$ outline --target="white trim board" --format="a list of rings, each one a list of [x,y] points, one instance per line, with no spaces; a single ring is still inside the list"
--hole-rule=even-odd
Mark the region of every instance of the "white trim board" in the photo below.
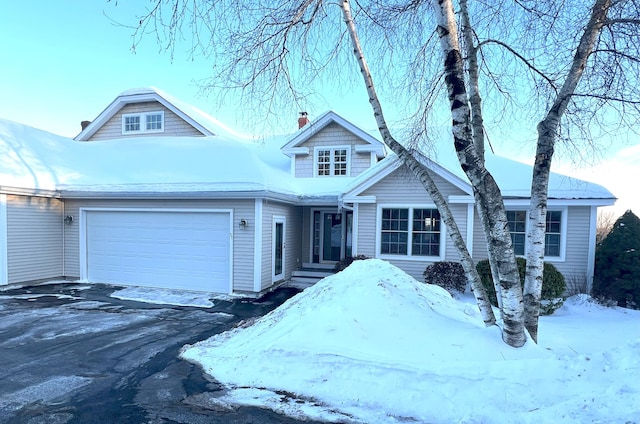
[[[7,194],[0,194],[0,285],[8,284],[8,259],[7,236],[8,229],[7,226]]]

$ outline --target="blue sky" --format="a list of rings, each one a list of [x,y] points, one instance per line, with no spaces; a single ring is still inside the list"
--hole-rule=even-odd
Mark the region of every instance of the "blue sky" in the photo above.
[[[0,117],[69,137],[75,136],[80,130],[80,121],[93,119],[122,91],[136,87],[155,86],[206,111],[231,127],[241,130],[250,111],[233,102],[232,97],[222,106],[214,98],[203,96],[197,82],[209,77],[211,64],[202,59],[191,60],[185,52],[178,49],[173,61],[158,46],[153,35],[146,36],[133,54],[131,49],[133,28],[116,24],[132,25],[137,22],[136,17],[144,11],[147,1],[120,1],[116,4],[105,0],[73,1],[23,0],[19,2],[0,2],[0,70]],[[640,147],[640,142],[636,135],[629,144],[608,151],[602,162],[577,168],[566,160],[557,160],[556,170],[605,185],[620,199],[616,212],[630,208],[640,213],[640,199],[626,182],[631,174],[640,177]],[[312,118],[331,108],[363,129],[376,128],[364,88],[356,85],[352,90],[337,96],[323,89],[309,113]],[[500,151],[503,155],[526,161],[530,154],[519,139],[512,151]],[[291,127],[276,130],[292,131],[296,129],[296,116],[290,116]],[[387,110],[393,120],[393,110]]]
[[[140,1],[135,2],[98,0],[82,1],[46,1],[25,0],[18,2],[0,2],[0,56],[2,60],[2,77],[0,81],[0,117],[33,126],[66,136],[75,136],[80,130],[80,121],[93,119],[121,92],[131,88],[154,86],[196,106],[232,127],[237,127],[247,120],[242,116],[243,110],[230,103],[221,108],[215,98],[203,96],[197,82],[209,77],[211,65],[203,59],[191,60],[185,51],[177,50],[174,60],[158,46],[154,35],[146,35],[134,54],[131,49],[133,29],[124,25],[134,25],[148,2]],[[364,90],[356,90],[348,103],[343,98],[333,104],[320,98],[316,103],[318,111],[309,110],[310,116],[318,115],[329,109],[334,109],[359,126],[376,128]],[[358,115],[354,114],[353,100],[364,106]],[[297,115],[292,115],[290,132],[296,129]]]

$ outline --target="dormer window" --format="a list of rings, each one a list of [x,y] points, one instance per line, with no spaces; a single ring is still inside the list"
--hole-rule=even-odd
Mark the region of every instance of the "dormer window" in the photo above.
[[[122,134],[143,133],[164,132],[164,111],[158,111],[156,112],[151,112],[127,114],[122,114]]]
[[[315,150],[315,168],[317,176],[349,176],[349,170],[350,150],[349,146],[336,146],[334,147],[317,147]]]

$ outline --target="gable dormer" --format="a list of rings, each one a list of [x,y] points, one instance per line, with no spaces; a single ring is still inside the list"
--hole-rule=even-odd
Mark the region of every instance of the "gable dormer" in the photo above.
[[[302,127],[287,144],[282,147],[282,152],[291,158],[291,173],[297,178],[356,177],[386,155],[385,145],[375,138],[332,111],[329,111],[320,116],[315,122],[306,121]]]
[[[82,130],[75,140],[88,141],[122,138],[154,136],[192,136],[196,137],[222,135],[236,135],[233,131],[227,128],[212,117],[198,109],[173,97],[154,87],[128,90],[122,93],[103,111],[91,122],[83,122]]]

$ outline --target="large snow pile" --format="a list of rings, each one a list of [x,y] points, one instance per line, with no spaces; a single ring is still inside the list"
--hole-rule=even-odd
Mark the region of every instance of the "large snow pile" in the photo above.
[[[390,423],[405,422],[523,423],[532,422],[633,422],[640,416],[638,399],[640,395],[639,326],[640,312],[602,308],[585,300],[568,302],[551,324],[541,323],[541,339],[550,338],[555,345],[527,343],[523,349],[513,349],[502,343],[498,327],[484,328],[475,305],[454,300],[441,288],[420,283],[384,260],[357,261],[344,271],[321,281],[246,328],[238,328],[184,349],[182,356],[203,366],[206,372],[231,388],[221,401],[268,406],[285,413],[341,422]],[[609,345],[599,346],[591,333],[604,328],[610,333],[619,333],[608,343],[620,343],[628,337],[632,340],[612,349]],[[572,319],[583,315],[601,318],[593,329],[590,322],[581,326]],[[596,349],[575,352],[570,344],[574,339],[583,341],[579,347]],[[290,393],[300,398],[292,403]],[[562,334],[568,327],[572,333]]]

